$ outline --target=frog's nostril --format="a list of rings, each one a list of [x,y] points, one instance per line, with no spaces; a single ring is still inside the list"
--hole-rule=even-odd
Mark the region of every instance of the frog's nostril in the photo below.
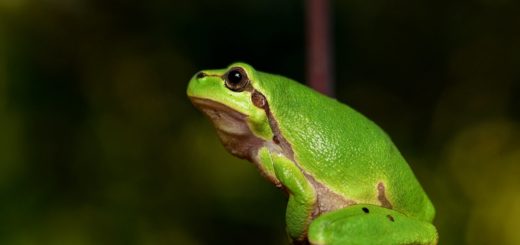
[[[207,75],[203,72],[199,72],[198,74],[197,72],[196,78],[200,79],[205,77]]]

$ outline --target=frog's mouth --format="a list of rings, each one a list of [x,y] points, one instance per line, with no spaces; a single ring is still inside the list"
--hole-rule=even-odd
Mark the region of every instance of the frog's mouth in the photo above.
[[[246,115],[235,110],[221,103],[208,99],[196,97],[189,97],[193,105],[203,112],[212,122],[216,129],[220,139],[228,151],[234,155],[241,158],[251,159],[264,142],[262,140],[254,135],[249,128],[247,121],[248,120]]]

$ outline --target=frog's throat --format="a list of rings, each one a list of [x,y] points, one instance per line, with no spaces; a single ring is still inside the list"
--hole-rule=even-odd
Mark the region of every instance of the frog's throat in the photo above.
[[[253,134],[250,129],[247,122],[247,116],[221,103],[209,99],[194,97],[190,97],[191,102],[208,117],[215,127],[220,140],[226,149],[232,154],[238,157],[252,161],[252,156],[257,152],[259,148],[263,146],[264,141]]]

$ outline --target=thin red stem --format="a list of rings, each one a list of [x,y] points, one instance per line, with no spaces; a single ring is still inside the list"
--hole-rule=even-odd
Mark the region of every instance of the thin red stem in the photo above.
[[[307,41],[307,81],[310,86],[316,90],[322,93],[330,96],[334,96],[333,79],[333,73],[332,50],[330,24],[330,7],[329,0],[306,0],[306,19],[307,31],[306,35]]]

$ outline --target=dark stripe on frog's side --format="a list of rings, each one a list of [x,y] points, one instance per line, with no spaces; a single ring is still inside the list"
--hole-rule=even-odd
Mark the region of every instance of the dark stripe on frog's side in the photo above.
[[[251,100],[255,106],[264,110],[268,119],[269,124],[273,134],[273,141],[281,147],[284,155],[292,161],[296,163],[294,157],[294,153],[290,144],[283,136],[280,131],[278,124],[271,111],[269,107],[269,104],[264,95],[256,90],[252,90]]]
[[[393,207],[393,206],[387,198],[386,195],[385,190],[385,186],[383,182],[379,182],[377,186],[378,194],[378,196],[377,197],[381,204],[381,206],[387,208],[392,209]]]
[[[356,204],[355,200],[350,200],[334,192],[327,187],[305,171],[302,168],[295,159],[293,150],[290,143],[285,139],[280,130],[278,124],[271,111],[267,100],[264,95],[256,90],[253,89],[251,99],[255,106],[264,110],[267,116],[269,124],[273,134],[273,142],[281,147],[284,155],[292,161],[297,166],[307,179],[315,188],[317,195],[316,205],[312,213],[313,218],[314,218],[325,212],[331,211],[351,205]]]

